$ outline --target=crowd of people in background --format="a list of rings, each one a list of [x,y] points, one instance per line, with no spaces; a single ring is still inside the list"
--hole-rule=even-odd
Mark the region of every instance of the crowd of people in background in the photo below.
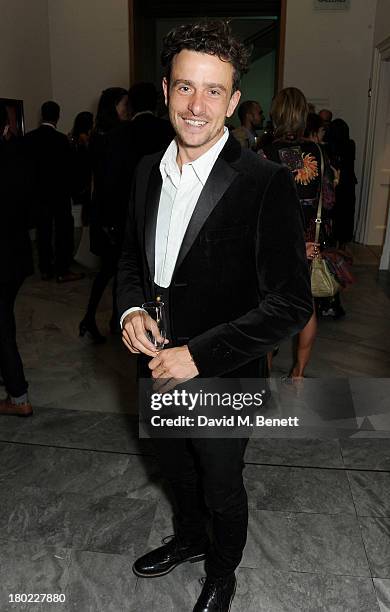
[[[332,120],[331,110],[323,109],[317,114],[314,108],[308,104],[302,92],[296,88],[291,87],[283,90],[276,95],[271,105],[272,137],[267,133],[264,141],[258,144],[259,153],[269,160],[286,165],[292,172],[302,206],[307,256],[309,261],[317,257],[329,258],[331,265],[336,261],[346,268],[351,261],[350,257],[345,251],[346,246],[353,238],[355,206],[355,190],[356,178],[354,172],[355,146],[350,138],[347,124],[341,119]],[[346,314],[341,304],[340,291],[330,298],[314,299],[314,312],[306,326],[297,336],[294,364],[287,379],[291,381],[303,379],[316,336],[318,316],[340,318]],[[319,238],[315,239],[317,223],[320,223]],[[272,363],[272,355],[268,355],[270,368]],[[321,193],[321,207],[319,210],[319,197]],[[345,283],[346,278],[339,279]]]
[[[137,164],[143,156],[159,151],[167,147],[173,136],[173,131],[168,121],[156,117],[157,91],[152,83],[137,83],[128,91],[118,88],[109,88],[102,93],[98,107],[94,129],[91,135],[89,147],[93,181],[89,214],[84,215],[90,228],[91,251],[100,257],[101,266],[92,286],[90,297],[85,316],[80,324],[80,335],[89,334],[96,343],[103,343],[105,338],[98,329],[96,323],[96,312],[103,293],[111,278],[113,278],[113,299],[112,314],[109,325],[112,333],[118,331],[119,322],[116,301],[116,285],[115,278],[124,232],[127,207],[129,200],[132,180]],[[127,121],[129,112],[131,116],[131,121]]]
[[[6,108],[0,107],[0,141],[1,171],[8,180],[0,180],[2,200],[13,203],[2,209],[0,275],[0,368],[9,398],[0,402],[0,413],[27,415],[33,413],[27,394],[27,385],[16,343],[14,302],[23,280],[33,269],[29,230],[35,227],[39,270],[43,281],[54,279],[59,283],[80,281],[86,275],[71,270],[75,250],[72,205],[81,207],[82,226],[89,228],[90,250],[100,258],[100,267],[94,279],[84,316],[79,325],[79,335],[88,337],[98,344],[107,341],[96,322],[96,313],[106,286],[113,280],[112,314],[108,325],[112,333],[120,332],[116,299],[115,277],[125,228],[126,210],[137,165],[143,156],[165,149],[175,135],[168,120],[156,117],[157,91],[152,83],[137,83],[128,90],[112,86],[101,93],[95,119],[90,111],[82,111],[76,116],[71,133],[67,136],[56,129],[61,110],[57,102],[49,101],[42,105],[40,126],[18,142],[8,136]],[[346,252],[347,244],[353,240],[356,178],[354,173],[355,143],[350,138],[348,125],[342,118],[333,119],[331,110],[322,109],[318,114],[297,88],[287,88],[278,93],[273,100],[268,122],[258,101],[244,100],[238,108],[239,127],[227,126],[241,145],[270,160],[287,166],[293,174],[303,211],[307,257],[309,261],[329,249],[340,258]],[[340,318],[345,314],[338,294],[330,299],[317,300],[314,314],[297,338],[296,359],[287,377],[293,381],[304,377],[316,333],[318,316]],[[314,239],[319,191],[323,194],[322,222],[319,242]],[[279,350],[276,346],[268,361],[271,368],[273,355]]]
[[[312,141],[319,145],[328,160],[335,178],[334,193],[335,200],[331,216],[332,236],[327,239],[344,251],[348,243],[353,240],[355,207],[355,187],[357,183],[354,165],[356,155],[354,141],[350,138],[348,124],[341,118],[333,119],[332,111],[328,109],[323,109],[316,113],[315,108],[311,103],[307,103],[306,115],[301,111],[299,132],[295,132],[295,126],[289,126],[293,131],[288,134],[281,134],[281,128],[277,129],[271,107],[271,115],[264,128],[264,113],[259,101],[247,100],[240,104],[237,114],[241,124],[237,129],[230,125],[231,132],[243,147],[249,148],[256,152],[261,152],[274,143],[287,140],[291,143],[295,140]],[[293,106],[293,100],[287,100],[285,106]],[[287,90],[297,91],[294,87]]]

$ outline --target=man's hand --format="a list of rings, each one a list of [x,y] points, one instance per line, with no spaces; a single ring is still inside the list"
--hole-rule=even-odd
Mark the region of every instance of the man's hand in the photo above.
[[[148,365],[152,372],[152,377],[159,380],[154,387],[155,391],[166,392],[175,387],[178,382],[183,382],[192,379],[200,374],[194,362],[187,346],[187,345],[181,347],[177,347],[160,351],[158,355],[151,360]]]
[[[142,353],[151,357],[155,357],[158,353],[160,349],[157,349],[147,336],[148,330],[158,341],[162,340],[157,324],[146,312],[140,310],[131,313],[125,317],[123,322],[122,339],[127,348],[133,353],[137,354]],[[165,344],[170,341],[165,340]]]

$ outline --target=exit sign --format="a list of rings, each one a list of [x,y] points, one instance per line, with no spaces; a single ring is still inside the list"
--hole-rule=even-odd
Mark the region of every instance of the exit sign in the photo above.
[[[350,10],[350,0],[314,0],[314,8],[320,10]]]

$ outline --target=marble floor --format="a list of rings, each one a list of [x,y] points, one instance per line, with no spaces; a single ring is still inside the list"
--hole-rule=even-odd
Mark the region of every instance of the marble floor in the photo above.
[[[90,273],[85,281],[67,285],[41,282],[36,276],[27,280],[17,303],[18,336],[35,412],[31,420],[2,416],[0,424],[0,610],[103,612],[190,612],[201,589],[202,564],[184,564],[163,579],[137,579],[130,570],[134,558],[172,532],[171,511],[149,440],[137,439],[135,364],[117,336],[109,336],[106,345],[96,346],[76,335],[92,278]],[[390,612],[390,432],[366,430],[345,439],[252,439],[247,447],[245,475],[250,512],[248,541],[238,575],[238,586],[231,612]],[[390,310],[385,281],[377,276],[378,253],[354,245],[356,284],[342,296],[348,317],[340,321],[322,320],[313,356],[307,374],[312,377],[349,378],[390,378]],[[66,603],[10,603],[11,593],[65,593]],[[275,361],[273,376],[280,377],[290,366],[291,343],[285,343]],[[110,314],[110,296],[107,292],[99,316],[99,326],[106,331]]]

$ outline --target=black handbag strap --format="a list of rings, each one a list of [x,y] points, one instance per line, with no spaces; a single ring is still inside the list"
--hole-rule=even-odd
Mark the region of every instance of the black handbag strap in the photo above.
[[[321,223],[322,203],[322,190],[324,171],[324,157],[321,148],[318,144],[317,146],[319,150],[321,161],[320,181],[319,204],[318,202],[317,215],[315,221],[316,225],[315,238],[314,243],[318,243],[319,239],[320,227]]]

